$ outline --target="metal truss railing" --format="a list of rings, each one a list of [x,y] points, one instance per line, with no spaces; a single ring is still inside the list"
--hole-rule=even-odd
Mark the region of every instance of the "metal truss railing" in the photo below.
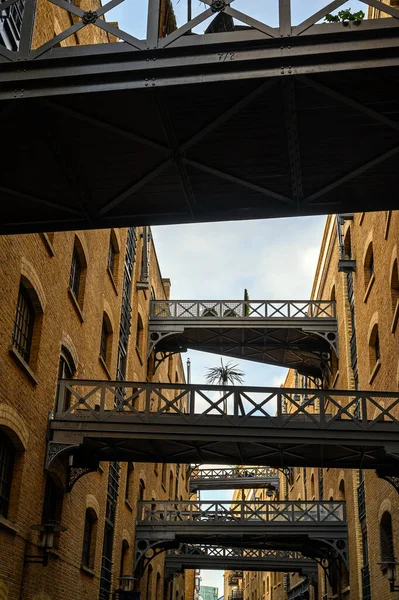
[[[131,423],[143,423],[208,425],[213,424],[241,427],[255,426],[288,429],[292,428],[322,430],[337,427],[343,430],[347,427],[359,431],[399,431],[399,392],[349,391],[284,388],[175,384],[80,380],[60,380],[55,421],[76,422],[112,423],[113,421]]]
[[[230,468],[196,468],[192,471],[191,480],[206,480],[238,478],[258,478],[263,480],[266,479],[274,480],[279,477],[277,470],[271,467],[232,467]]]
[[[288,559],[303,560],[307,562],[313,562],[312,559],[306,558],[299,551],[287,550],[262,549],[254,548],[245,549],[238,547],[222,547],[206,544],[181,544],[178,549],[172,549],[167,552],[167,556],[195,556],[199,555],[217,558],[244,558],[248,559],[252,558],[261,559]],[[234,570],[231,575],[242,579],[242,571]]]
[[[237,0],[204,0],[200,3],[185,2],[187,13],[175,30],[166,31],[162,24],[161,0],[148,0],[147,30],[142,40],[125,30],[123,23],[118,26],[113,23],[113,15],[109,16],[110,11],[127,0],[111,0],[102,5],[99,1],[96,9],[93,2],[93,10],[85,10],[67,0],[47,0],[47,8],[54,8],[66,12],[70,25],[52,38],[32,50],[32,41],[36,7],[36,0],[30,0],[25,6],[20,34],[20,43],[18,51],[12,52],[2,46],[0,54],[11,61],[25,57],[36,58],[47,54],[73,35],[76,39],[88,25],[94,26],[96,32],[101,34],[100,41],[104,43],[118,39],[123,42],[131,51],[171,48],[178,46],[204,45],[204,38],[208,38],[210,43],[227,43],[260,39],[278,40],[282,38],[295,38],[305,35],[336,34],[355,30],[361,32],[366,28],[381,29],[387,26],[383,21],[394,21],[394,26],[399,18],[399,12],[395,7],[377,0],[361,0],[365,6],[365,13],[370,6],[391,17],[391,19],[368,20],[342,23],[318,23],[329,13],[340,8],[347,0],[337,0],[325,3],[321,8],[298,23],[294,23],[292,18],[293,0],[278,0],[278,15],[274,23],[269,16],[258,18],[256,13]],[[217,57],[218,62],[235,61],[236,53],[229,48],[227,52],[218,52]],[[6,13],[19,0],[4,0],[0,5],[0,12]],[[135,18],[134,10],[138,11],[138,7],[134,7],[131,18]]]
[[[217,318],[227,320],[233,318],[256,319],[319,319],[336,317],[336,301],[315,300],[311,301],[293,301],[289,300],[269,301],[211,300],[204,300],[160,301],[151,301],[150,314],[150,320],[188,319]]]
[[[321,524],[332,527],[346,522],[346,515],[345,502],[331,501],[300,501],[296,502],[288,501],[277,502],[267,501],[236,501],[230,506],[218,501],[186,501],[178,502],[153,500],[140,502],[138,508],[139,524],[151,523],[164,525],[183,522],[200,526],[206,523],[225,523],[229,525],[236,523],[284,523]]]

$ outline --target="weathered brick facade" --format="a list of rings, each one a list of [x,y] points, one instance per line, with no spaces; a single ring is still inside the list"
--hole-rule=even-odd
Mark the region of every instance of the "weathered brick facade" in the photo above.
[[[73,365],[75,378],[108,380],[115,379],[127,230],[76,232],[5,237],[0,239],[0,261],[2,297],[0,319],[0,430],[12,443],[16,454],[8,512],[0,517],[0,595],[3,600],[30,599],[98,599],[102,553],[109,463],[101,463],[101,469],[80,478],[69,493],[65,493],[66,465],[60,458],[50,474],[58,487],[59,517],[67,531],[60,534],[56,549],[50,553],[47,567],[25,562],[26,555],[40,555],[39,534],[31,527],[42,522],[46,475],[44,468],[48,416],[54,408],[61,352],[67,354]],[[134,543],[140,480],[145,484],[144,499],[188,498],[188,489],[185,466],[178,467],[135,463],[127,489],[128,463],[121,463],[113,549],[113,590],[117,589],[119,574],[132,575]],[[147,346],[149,302],[152,293],[155,298],[166,299],[171,283],[162,281],[153,244],[150,249],[150,273],[148,290],[136,290],[136,282],[140,279],[143,239],[139,229],[133,275],[132,308],[126,380],[145,381],[152,377],[147,368]],[[12,341],[20,281],[30,292],[35,310],[35,324],[29,361],[24,361]],[[190,590],[180,575],[168,588],[164,581],[162,554],[155,559],[139,583],[143,599],[167,598],[190,599]],[[82,275],[85,279],[84,293],[77,303],[69,286],[73,250],[77,242],[84,253],[86,266]],[[95,513],[94,546],[90,568],[81,564],[86,508]],[[155,373],[158,381],[185,381],[180,355],[174,355],[171,361],[162,363]],[[105,362],[100,356],[101,332],[104,314],[111,325]],[[114,276],[108,270],[108,257],[111,235],[115,251]],[[139,344],[138,321],[140,316],[144,327]],[[125,550],[122,568],[122,546]]]
[[[356,270],[353,274],[356,337],[357,343],[358,389],[382,391],[397,391],[399,387],[399,333],[398,329],[399,301],[398,266],[399,212],[357,213],[352,220],[345,220],[344,235],[346,257],[351,256],[356,262]],[[399,497],[394,487],[384,480],[378,478],[373,470],[364,471],[365,515],[359,514],[358,489],[362,487],[361,480],[362,473],[357,470],[315,469],[295,468],[287,499],[298,500],[320,499],[320,476],[323,481],[323,499],[346,500],[349,537],[349,575],[343,572],[337,592],[331,589],[321,569],[319,575],[318,593],[310,586],[310,600],[340,599],[347,600],[362,600],[367,597],[376,600],[398,600],[399,592],[390,593],[386,572],[377,564],[382,561],[380,535],[381,517],[388,511],[392,519],[394,557],[399,554]],[[325,383],[326,387],[334,389],[355,389],[355,378],[351,362],[350,341],[353,333],[348,300],[347,274],[338,271],[339,254],[335,216],[328,216],[312,293],[312,299],[336,299],[339,336],[339,361],[335,364],[330,378]],[[255,576],[245,572],[243,583],[245,600],[285,600],[283,575],[266,573]],[[295,387],[295,374],[289,371],[284,387]],[[370,579],[370,596],[362,583],[362,572],[364,580],[368,570]],[[375,354],[375,326],[378,326],[379,358]],[[302,578],[292,575],[289,582],[292,589]],[[284,499],[285,479],[281,478],[280,499]],[[246,497],[251,498],[252,491],[246,490]],[[256,496],[266,499],[257,489]],[[365,536],[368,544],[365,550]]]

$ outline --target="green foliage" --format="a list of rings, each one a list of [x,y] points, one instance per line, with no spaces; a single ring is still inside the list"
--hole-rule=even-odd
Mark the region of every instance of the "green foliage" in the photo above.
[[[351,9],[347,9],[339,11],[337,15],[328,14],[324,17],[326,22],[341,22],[346,23],[350,21],[355,22],[361,22],[365,17],[365,13],[361,10],[355,13],[351,13]]]

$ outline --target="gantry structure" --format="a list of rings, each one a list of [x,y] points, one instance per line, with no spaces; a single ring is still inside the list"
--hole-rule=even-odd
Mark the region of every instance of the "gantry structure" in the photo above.
[[[268,301],[210,300],[162,301],[152,300],[150,310],[149,333],[150,338],[149,353],[155,350],[156,355],[192,349],[291,368],[313,379],[323,379],[331,366],[332,358],[337,356],[338,331],[335,301]]]
[[[176,549],[167,551],[165,559],[165,568],[168,574],[180,572],[186,569],[194,569],[229,570],[233,571],[228,582],[234,586],[242,576],[242,571],[296,572],[310,578],[317,577],[317,571],[318,563],[313,559],[305,557],[299,552],[288,550],[279,550],[233,547],[220,547],[213,544],[182,544]]]
[[[227,468],[194,468],[191,473],[189,486],[191,494],[201,490],[250,489],[266,489],[278,491],[280,486],[280,480],[279,473],[276,469],[269,467],[241,467],[240,466]]]
[[[15,43],[0,45],[0,127],[9,144],[1,166],[2,217],[0,233],[16,233],[303,215],[396,208],[398,183],[397,164],[399,126],[391,116],[399,111],[398,78],[399,9],[376,0],[362,0],[365,6],[379,9],[389,18],[328,23],[322,21],[326,14],[343,5],[345,0],[334,0],[297,22],[291,0],[278,0],[277,22],[235,9],[232,0],[204,0],[198,14],[191,14],[191,0],[187,0],[187,18],[165,37],[160,30],[160,0],[148,0],[147,30],[140,38],[107,20],[113,7],[128,0],[110,0],[98,9],[86,11],[68,0],[31,0],[25,3]],[[70,26],[46,39],[34,40],[36,9],[44,3],[44,10],[56,6],[68,15]],[[69,46],[63,42],[89,26],[100,30],[119,43]],[[10,10],[20,0],[2,0],[1,11]],[[78,139],[73,155],[69,152],[70,138]],[[134,7],[131,16],[134,23],[138,19]]]

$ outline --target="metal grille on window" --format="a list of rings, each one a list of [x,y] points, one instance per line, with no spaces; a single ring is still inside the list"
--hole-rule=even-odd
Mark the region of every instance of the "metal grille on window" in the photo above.
[[[77,301],[79,297],[79,293],[81,274],[81,267],[78,253],[76,248],[74,248],[72,259],[71,269],[70,276],[70,288],[74,295]]]
[[[6,518],[8,514],[13,467],[15,450],[9,439],[0,430],[0,515]]]
[[[19,293],[12,337],[12,343],[24,360],[29,363],[32,339],[34,320],[34,309],[26,289],[21,285],[19,289]]]

